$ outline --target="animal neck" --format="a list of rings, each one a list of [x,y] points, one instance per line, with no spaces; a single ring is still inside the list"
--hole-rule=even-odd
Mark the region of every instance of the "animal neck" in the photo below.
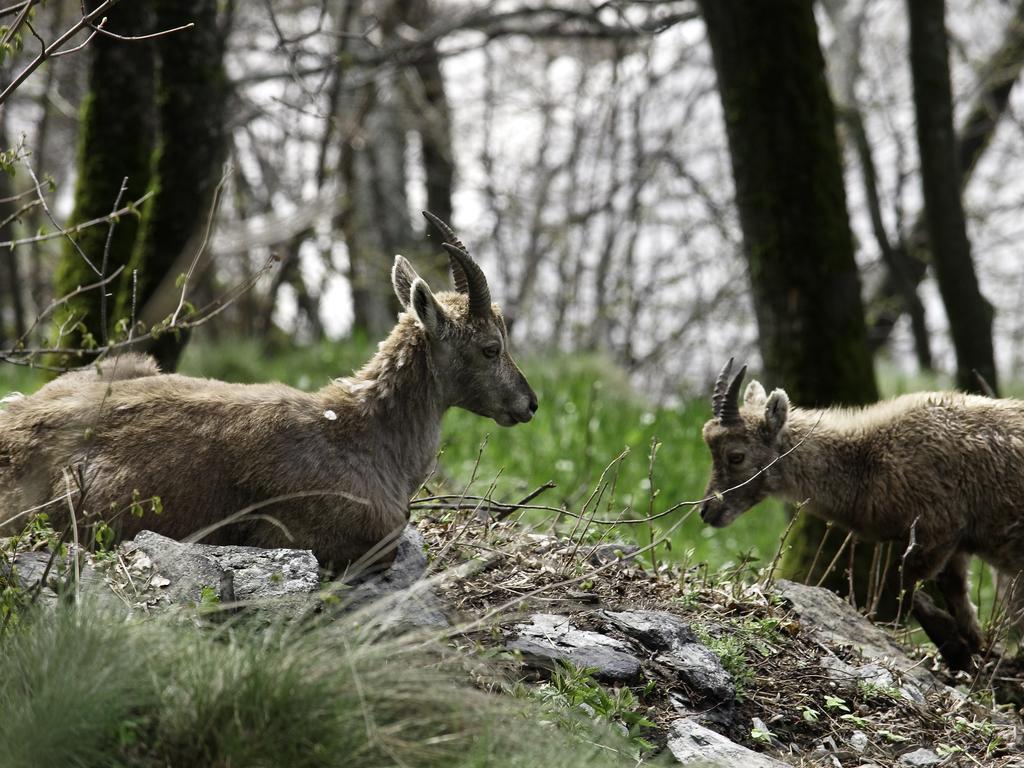
[[[353,376],[336,380],[323,391],[325,406],[336,410],[340,428],[345,430],[339,439],[357,438],[361,435],[372,441],[376,452],[409,470],[411,476],[426,473],[436,454],[440,438],[441,420],[447,408],[442,388],[430,359],[429,344],[416,322],[404,314],[389,336],[379,344],[377,353]],[[411,478],[417,484],[425,478]]]
[[[788,453],[773,467],[774,483],[777,495],[785,500],[797,503],[808,501],[810,511],[848,527],[855,522],[858,509],[863,499],[863,489],[858,479],[862,474],[856,470],[861,461],[861,440],[859,434],[844,429],[833,420],[830,410],[793,408],[790,413],[787,426],[780,438],[780,453]]]

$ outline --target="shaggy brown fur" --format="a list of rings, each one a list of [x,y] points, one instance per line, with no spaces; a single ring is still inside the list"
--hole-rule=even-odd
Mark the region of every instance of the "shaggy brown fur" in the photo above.
[[[205,542],[310,548],[324,567],[340,568],[361,558],[408,522],[408,500],[430,472],[438,447],[442,415],[449,406],[463,407],[507,425],[529,421],[537,407],[536,396],[510,356],[504,322],[495,306],[486,318],[469,312],[469,297],[458,292],[433,295],[404,259],[397,257],[393,278],[396,292],[406,310],[375,356],[354,376],[332,382],[318,392],[308,393],[279,384],[242,385],[176,375],[159,375],[151,360],[134,355],[103,363],[101,374],[88,370],[65,375],[28,397],[13,400],[0,415],[0,517],[8,534],[24,525],[23,511],[40,507],[61,527],[68,521],[67,469],[84,480],[84,492],[73,482],[71,495],[80,523],[105,518],[127,538],[144,528],[180,539],[208,529]],[[160,497],[164,512],[137,518],[130,513],[133,498]]]
[[[907,542],[913,529],[916,543],[906,558],[903,577],[908,588],[920,579],[935,579],[955,622],[920,593],[914,599],[915,614],[950,663],[963,668],[981,645],[981,632],[968,593],[967,566],[970,554],[977,554],[1005,575],[1018,575],[1024,567],[1024,401],[991,399],[952,392],[910,394],[860,409],[805,410],[791,407],[784,391],[776,389],[769,397],[755,380],[747,388],[738,418],[714,418],[704,426],[704,437],[712,453],[713,469],[701,515],[707,523],[722,528],[768,495],[794,502],[809,500],[806,511],[840,524],[865,540]],[[955,626],[955,637],[944,636],[943,626]]]

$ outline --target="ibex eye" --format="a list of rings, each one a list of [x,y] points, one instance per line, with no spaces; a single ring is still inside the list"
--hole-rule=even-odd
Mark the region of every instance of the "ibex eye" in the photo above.
[[[728,454],[728,460],[730,464],[739,464],[743,462],[745,458],[745,454],[741,452],[733,452]]]
[[[497,357],[500,352],[500,344],[495,343],[486,346],[482,348],[482,352],[485,357],[493,359]]]

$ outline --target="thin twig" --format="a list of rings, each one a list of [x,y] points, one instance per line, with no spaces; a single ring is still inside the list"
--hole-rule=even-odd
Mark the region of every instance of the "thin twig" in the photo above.
[[[184,305],[188,284],[208,244],[217,211],[218,211],[223,189],[232,172],[232,167],[228,164],[224,169],[214,192],[202,240],[185,275],[182,285],[178,304],[169,322],[172,327],[176,325],[178,317]]]
[[[103,252],[100,276],[104,275],[107,269],[114,231],[118,220],[112,213]],[[108,344],[107,325],[107,302],[108,294],[106,290],[101,290],[100,295],[101,336],[103,345]],[[117,210],[126,191],[129,177],[124,177],[112,210]]]

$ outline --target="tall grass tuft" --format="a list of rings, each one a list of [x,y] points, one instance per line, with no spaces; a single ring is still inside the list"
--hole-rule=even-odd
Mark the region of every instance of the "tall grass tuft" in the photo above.
[[[582,736],[544,724],[535,704],[489,694],[468,685],[446,660],[442,647],[421,637],[375,638],[372,642],[345,620],[300,627],[198,629],[190,623],[159,618],[126,620],[122,615],[88,605],[37,612],[3,638],[0,659],[0,740],[5,768],[47,766],[148,768],[152,766],[310,767],[401,766],[420,768],[545,765],[558,768],[633,764],[621,739],[588,727]]]

